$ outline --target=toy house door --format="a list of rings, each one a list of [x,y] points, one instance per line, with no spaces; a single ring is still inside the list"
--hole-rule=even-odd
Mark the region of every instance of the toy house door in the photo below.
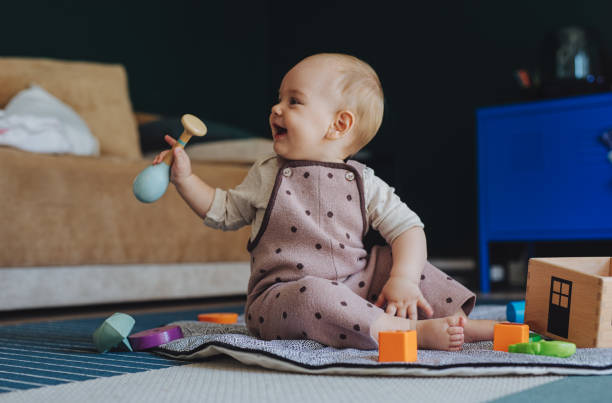
[[[547,331],[564,338],[568,338],[568,333],[571,301],[572,283],[573,282],[559,278],[553,276],[551,279],[548,320]]]

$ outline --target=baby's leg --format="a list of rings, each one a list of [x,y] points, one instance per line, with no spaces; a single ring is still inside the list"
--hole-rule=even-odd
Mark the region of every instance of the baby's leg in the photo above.
[[[274,285],[256,299],[247,307],[246,318],[247,326],[252,333],[265,340],[278,339],[311,339],[332,347],[345,348],[377,349],[377,340],[371,337],[370,326],[378,317],[384,314],[382,310],[359,296],[341,282],[314,277],[307,276],[295,281],[285,282]]]
[[[465,340],[466,343],[481,341],[486,341],[493,340],[494,331],[494,327],[496,323],[500,323],[499,321],[491,320],[484,320],[468,319],[464,311],[461,308],[455,315],[465,318],[464,330]]]
[[[464,342],[464,331],[463,327],[466,317],[458,315],[435,319],[423,320],[412,320],[386,314],[382,314],[370,327],[371,336],[378,341],[378,333],[382,331],[392,331],[417,330],[417,343],[419,348],[454,351],[460,350]]]
[[[424,267],[421,276],[419,286],[425,298],[433,308],[434,312],[433,318],[442,318],[453,316],[460,308],[469,314],[475,303],[475,294],[446,274],[427,262]],[[393,263],[390,246],[381,247],[377,246],[372,249],[368,265],[362,276],[370,274],[371,280],[367,279],[363,282],[370,286],[366,293],[362,294],[360,289],[356,287],[355,282],[363,281],[357,276],[353,276],[346,284],[356,292],[371,301],[375,301],[389,278],[390,270]],[[423,314],[419,309],[419,319],[426,319]]]

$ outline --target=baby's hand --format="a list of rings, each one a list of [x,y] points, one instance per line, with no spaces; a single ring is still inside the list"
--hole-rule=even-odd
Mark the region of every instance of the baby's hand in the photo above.
[[[393,316],[406,317],[410,319],[417,320],[417,308],[420,307],[427,317],[433,316],[433,310],[422,294],[418,284],[405,277],[391,276],[383,288],[375,304],[382,308],[386,304],[385,312]]]
[[[169,152],[174,152],[174,160],[171,169],[170,181],[175,184],[190,176],[192,172],[190,160],[182,147],[177,147],[173,149],[163,151],[154,158],[153,165],[160,164]],[[174,146],[177,141],[168,135],[165,135],[164,139],[170,146]]]

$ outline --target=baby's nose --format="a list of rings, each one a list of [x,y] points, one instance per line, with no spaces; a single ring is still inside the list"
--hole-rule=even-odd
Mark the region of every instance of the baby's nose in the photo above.
[[[282,111],[281,106],[280,108],[280,103],[279,103],[272,106],[271,111],[272,113],[277,115],[281,115]]]

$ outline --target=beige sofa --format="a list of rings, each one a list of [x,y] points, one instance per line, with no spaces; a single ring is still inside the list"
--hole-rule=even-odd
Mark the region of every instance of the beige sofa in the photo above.
[[[132,195],[132,180],[151,162],[142,158],[138,138],[137,123],[128,94],[126,72],[121,65],[60,61],[44,59],[0,58],[0,110],[18,92],[34,82],[70,106],[83,118],[100,142],[101,157],[35,154],[0,146],[0,311],[28,308],[244,294],[248,275],[248,257],[245,247],[249,234],[248,227],[236,232],[221,232],[207,228],[180,198],[172,186],[160,200],[152,204],[142,204]],[[213,186],[230,187],[240,183],[249,168],[245,163],[193,163],[193,170]]]

